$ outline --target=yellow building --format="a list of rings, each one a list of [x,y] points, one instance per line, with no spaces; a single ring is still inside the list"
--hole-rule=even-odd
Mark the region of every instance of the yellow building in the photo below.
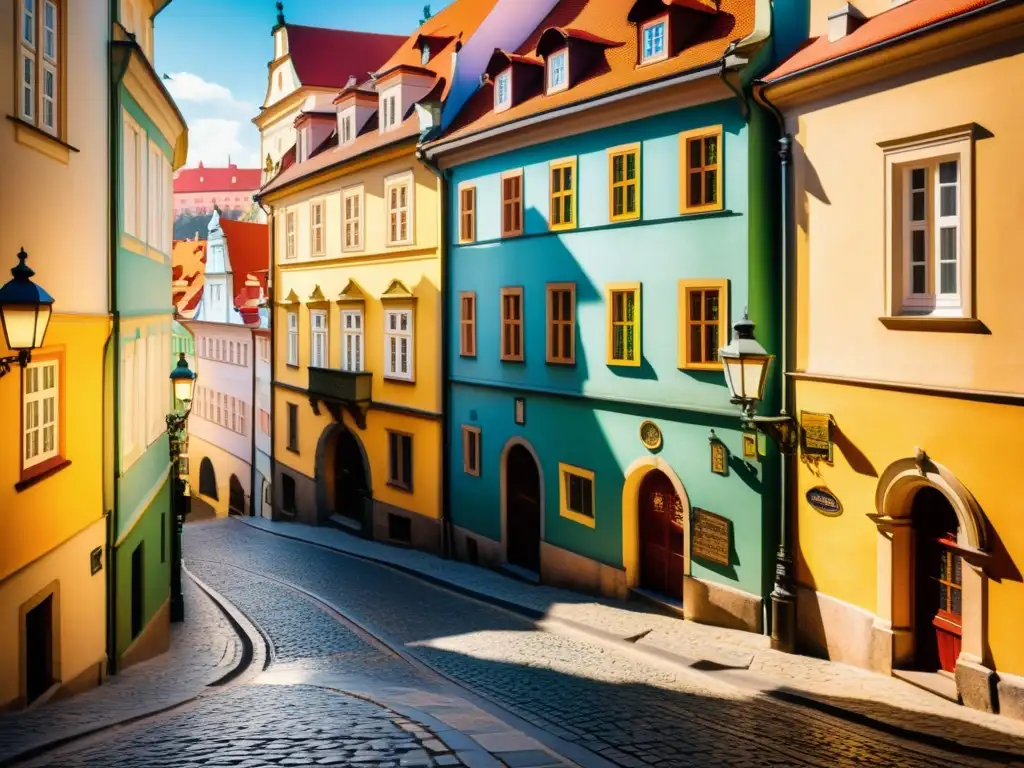
[[[108,68],[106,48],[110,36],[109,19],[82,2],[37,2],[38,13],[28,13],[20,0],[0,0],[0,61],[44,73],[45,80],[17,84],[12,76],[0,78],[0,102],[7,117],[0,129],[0,284],[6,283],[23,247],[35,282],[54,297],[53,316],[41,348],[34,351],[28,366],[13,365],[0,379],[0,423],[5,426],[0,457],[0,710],[19,707],[99,683],[106,665],[106,526],[103,481],[104,353],[111,327],[108,315]],[[0,333],[0,358],[11,355]],[[69,73],[73,73],[75,89],[68,88]]]
[[[996,0],[913,0],[897,5],[878,0],[843,7],[838,1],[812,0],[812,42],[768,76],[762,97],[782,110],[793,145],[796,348],[791,378],[804,430],[796,487],[798,620],[802,644],[834,659],[902,676],[973,707],[1024,719],[1024,539],[1012,439],[1024,428],[1024,330],[1014,286],[1021,275],[1019,221],[1024,202],[1019,170],[1024,164],[1024,103],[1013,95],[1024,89],[1024,5]]]

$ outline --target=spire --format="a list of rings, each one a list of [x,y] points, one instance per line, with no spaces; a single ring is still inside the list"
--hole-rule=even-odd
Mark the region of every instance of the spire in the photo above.
[[[284,13],[283,6],[283,2],[276,2],[277,16],[277,25],[284,25],[285,23]]]

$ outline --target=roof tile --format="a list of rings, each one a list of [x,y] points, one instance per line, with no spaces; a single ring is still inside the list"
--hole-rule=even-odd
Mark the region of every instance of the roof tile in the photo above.
[[[388,35],[287,24],[288,41],[291,59],[300,83],[308,87],[343,88],[352,75],[360,81],[386,61],[405,40],[404,36]]]

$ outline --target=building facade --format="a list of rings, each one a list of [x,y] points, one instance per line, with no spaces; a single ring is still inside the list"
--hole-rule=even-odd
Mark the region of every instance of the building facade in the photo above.
[[[1014,500],[1012,454],[992,449],[994,435],[1011,434],[1024,417],[1018,305],[1008,290],[1020,268],[1015,234],[1024,194],[1016,175],[1023,159],[1018,134],[1024,113],[1020,100],[1006,99],[1003,90],[1024,84],[1024,9],[1017,2],[910,2],[896,7],[877,1],[838,11],[828,3],[812,3],[815,41],[772,72],[763,96],[782,110],[795,146],[793,182],[796,352],[794,386],[800,417],[817,423],[816,439],[803,445],[796,494],[798,621],[803,645],[839,661],[906,676],[973,707],[1024,718],[1024,650],[1019,637],[1024,605],[1024,534]]]
[[[166,650],[170,640],[170,538],[172,527],[169,448],[164,416],[172,409],[169,367],[173,318],[172,296],[172,173],[184,164],[187,153],[187,128],[181,115],[153,66],[153,17],[168,4],[162,0],[123,0],[115,4],[110,58],[115,100],[110,110],[115,223],[111,238],[111,307],[113,314],[112,341],[107,350],[109,423],[104,474],[109,480],[107,508],[113,510],[110,571],[113,635],[108,653],[119,669]]]
[[[622,598],[635,591],[678,608],[689,618],[762,632],[771,584],[779,508],[777,455],[751,453],[724,381],[718,350],[729,342],[732,325],[747,312],[770,350],[779,338],[768,161],[775,126],[761,108],[736,93],[773,55],[767,2],[724,0],[718,5],[620,1],[599,3],[558,2],[521,46],[492,53],[483,85],[442,137],[424,148],[448,176],[449,243],[447,351],[450,369],[448,459],[451,518],[458,557],[513,569],[542,581]],[[782,3],[774,23],[795,23]],[[777,408],[775,384],[763,405]]]
[[[231,212],[246,214],[254,208],[253,196],[259,189],[262,174],[260,169],[239,168],[231,162],[225,168],[205,167],[201,161],[196,168],[184,168],[175,173],[173,188],[175,217],[190,214],[211,216],[215,207],[224,213]]]

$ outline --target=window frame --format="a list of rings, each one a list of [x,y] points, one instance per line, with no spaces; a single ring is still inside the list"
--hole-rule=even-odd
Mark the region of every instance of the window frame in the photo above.
[[[16,59],[14,70],[15,87],[13,112],[19,119],[62,143],[65,137],[67,32],[67,14],[64,0],[34,0],[31,21],[32,41],[26,40],[24,35],[27,10],[25,0],[16,0],[14,9],[16,18],[13,32],[16,38],[13,51]],[[54,17],[53,36],[53,55],[48,55],[46,49],[47,34],[46,13],[48,6],[53,8]],[[47,72],[52,76],[53,92],[47,99],[45,85]],[[48,101],[52,110],[52,124],[47,124],[44,120]],[[31,82],[25,82],[25,63],[31,63]]]
[[[299,428],[298,405],[287,401],[286,406],[287,419],[286,438],[287,443],[286,446],[287,450],[295,453],[299,453]]]
[[[548,179],[549,183],[549,230],[554,231],[561,231],[575,229],[577,225],[578,195],[577,157],[570,157],[552,161],[549,164]],[[570,220],[554,224],[554,212],[556,208],[556,203],[562,203],[567,196],[570,202]],[[564,190],[565,170],[570,170],[571,185],[569,190]],[[559,191],[555,191],[555,176],[557,172],[561,177]],[[559,206],[558,211],[564,211],[564,206]]]
[[[642,23],[638,31],[639,37],[638,44],[639,66],[657,63],[668,59],[671,45],[671,27],[668,14],[661,14]],[[664,40],[662,50],[649,56],[645,56],[645,39],[647,31],[660,25],[664,25]]]
[[[459,202],[459,244],[472,243],[476,241],[476,230],[477,188],[475,184],[462,184],[458,186]],[[471,204],[467,206],[467,196]]]
[[[558,93],[568,89],[569,85],[569,58],[568,45],[550,54],[545,63],[545,86],[546,94],[550,95]],[[557,84],[552,83],[553,75],[556,70],[554,65],[557,59],[562,59],[564,63],[562,68],[563,72],[563,79],[561,83]]]
[[[460,356],[476,358],[477,354],[477,315],[478,309],[476,292],[464,291],[459,293],[459,298]],[[471,317],[467,317],[465,310],[467,299],[471,308]]]
[[[360,251],[364,249],[363,229],[364,215],[364,188],[361,184],[342,190],[341,206],[342,210],[342,243],[344,252]],[[355,216],[349,216],[349,201],[354,201]],[[351,242],[349,236],[350,232],[349,228],[351,224],[354,237]]]
[[[327,251],[326,232],[326,201],[322,199],[310,201],[310,252],[311,256],[325,256]],[[319,211],[320,217],[319,223],[316,223],[315,211]],[[318,250],[317,246],[317,237],[318,233],[320,237],[320,246]]]
[[[322,368],[329,368],[329,311],[325,308],[310,308],[309,313],[310,347],[309,367]],[[316,342],[318,337],[322,337],[322,360],[317,365]],[[322,318],[323,326],[319,330],[316,326],[316,318]]]
[[[365,313],[362,307],[349,307],[341,310],[341,370],[353,373],[365,372]],[[347,351],[349,338],[356,338],[358,349],[358,365],[354,367],[349,367]],[[357,330],[351,330],[346,327],[346,321],[347,317],[357,317],[359,326]]]
[[[524,200],[525,194],[523,168],[503,172],[500,177],[500,198],[501,206],[500,215],[501,237],[506,238],[521,236],[524,234]],[[505,198],[505,182],[514,178],[518,179],[518,196]],[[512,213],[518,212],[518,227],[505,228],[505,214],[506,206],[509,206],[510,213],[509,222],[511,226],[513,216]]]
[[[605,293],[607,312],[607,365],[614,366],[639,367],[643,358],[641,342],[642,336],[642,294],[640,282],[621,282],[605,284]],[[613,305],[614,297],[618,293],[634,293],[635,317],[633,324],[635,337],[634,341],[635,359],[631,360],[614,358],[614,309]]]
[[[493,90],[493,109],[495,113],[507,111],[512,105],[512,96],[513,76],[512,67],[510,66],[495,75]],[[507,84],[506,96],[506,100],[500,100],[502,80]]]
[[[500,318],[500,360],[504,362],[525,362],[525,314],[524,291],[523,286],[509,286],[500,288],[500,302],[499,306]],[[506,332],[513,327],[518,327],[520,344],[519,353],[510,352],[506,354],[505,350]],[[506,319],[505,308],[506,298],[515,296],[519,298],[519,319]]]
[[[475,477],[481,477],[481,441],[482,431],[480,427],[462,424],[463,470],[465,474]]]
[[[20,470],[19,485],[50,472],[66,462],[66,365],[63,351],[33,354],[31,362],[22,369],[19,383],[20,431],[19,448]],[[29,402],[39,402],[39,426],[31,428],[38,433],[39,452],[30,459],[26,455],[26,441],[29,428],[26,422],[26,409]],[[51,451],[43,451],[45,422],[43,401],[51,397],[45,393],[55,389],[53,396],[53,447]],[[51,367],[55,368],[53,388],[39,388],[29,396],[26,392],[28,371],[39,371],[38,378],[41,386],[45,378],[43,370]]]
[[[299,314],[297,310],[288,310],[286,313],[286,366],[296,368],[300,366],[299,333]],[[292,345],[294,342],[294,355],[292,355]]]
[[[576,333],[576,283],[572,282],[546,283],[546,360],[547,364],[568,365],[575,365]],[[553,332],[557,323],[560,332],[562,326],[568,325],[570,329],[570,349],[568,355],[554,355],[552,348]],[[552,308],[552,296],[556,293],[562,293],[567,291],[570,295],[571,317],[567,320],[563,318],[554,319]],[[559,332],[558,339],[562,338]]]
[[[639,142],[607,149],[608,163],[609,222],[636,220],[641,218],[642,205],[641,194],[641,145]],[[615,191],[618,187],[623,190],[623,213],[615,215]],[[631,213],[627,211],[628,190],[630,186],[635,187],[635,193],[636,211]],[[615,182],[615,160],[619,157],[623,158],[623,174],[624,180],[620,182]],[[635,154],[635,178],[631,180],[626,179],[628,164],[627,157]]]
[[[412,170],[399,173],[385,178],[384,189],[386,218],[385,225],[386,244],[388,247],[413,245],[415,241],[414,232],[414,208],[415,180]],[[393,209],[391,205],[391,190],[403,187],[406,191],[406,204],[404,208],[406,215],[406,238],[392,238],[392,217],[402,212],[403,206],[399,205]],[[396,229],[396,235],[400,235],[401,231]]]
[[[147,133],[126,108],[122,108],[122,146],[121,159],[123,180],[122,185],[122,231],[142,245],[147,242],[149,170],[149,141]],[[126,151],[129,130],[131,134],[132,155],[131,188],[128,190],[126,169],[129,161]]]
[[[723,125],[714,125],[679,133],[679,180],[679,199],[680,215],[720,211],[724,209],[724,138]],[[693,204],[690,198],[690,186],[689,181],[692,171],[689,161],[689,142],[696,140],[703,141],[712,137],[717,138],[717,162],[712,166],[702,164],[699,171],[702,175],[702,190],[706,190],[704,174],[711,170],[716,171],[716,202]]]
[[[411,382],[415,381],[415,313],[412,307],[404,306],[384,307],[384,342],[384,369],[383,378],[389,380]],[[389,318],[394,315],[399,317],[403,314],[409,314],[408,330],[404,332],[399,329],[394,331],[389,330]],[[407,338],[407,373],[400,372],[397,368],[401,353],[399,341],[403,338]],[[389,343],[392,337],[398,339],[398,345],[396,355],[396,369],[391,369]]]
[[[711,362],[691,362],[690,326],[694,321],[689,315],[690,307],[690,294],[694,291],[718,291],[719,310],[718,329],[719,348],[726,346],[729,341],[729,303],[728,280],[723,278],[711,278],[707,279],[682,279],[678,281],[678,368],[682,370],[721,370],[723,366],[721,359]],[[698,321],[702,326],[709,325],[709,321],[703,320]]]
[[[558,466],[559,474],[559,510],[560,516],[591,528],[596,528],[596,484],[595,473],[591,470],[561,462]],[[592,515],[588,516],[584,513],[569,509],[569,489],[567,483],[570,477],[576,477],[589,482],[590,486],[591,507]]]
[[[409,493],[413,493],[414,463],[414,434],[397,430],[386,429],[388,440],[387,448],[388,454],[388,471],[386,484],[390,487]],[[396,471],[400,469],[404,472],[404,458],[408,455],[409,472],[409,476],[405,478],[399,477]],[[397,441],[399,447],[396,452],[399,456],[398,467],[392,461],[392,441]],[[404,439],[408,441],[408,454],[404,450],[403,443]]]
[[[284,258],[287,260],[294,260],[297,256],[297,213],[293,208],[285,211],[285,225],[284,229],[285,241],[285,249]]]

